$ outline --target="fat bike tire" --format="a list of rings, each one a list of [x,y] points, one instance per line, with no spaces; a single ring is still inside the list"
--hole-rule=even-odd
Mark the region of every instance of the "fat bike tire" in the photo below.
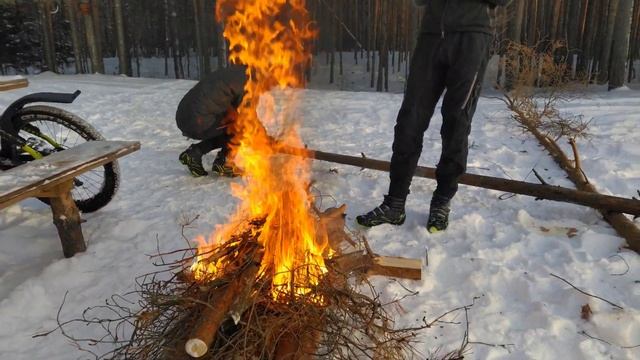
[[[78,116],[62,109],[44,105],[25,106],[16,116],[16,128],[20,129],[20,135],[26,138],[35,136],[24,129],[29,125],[35,126],[43,134],[51,138],[64,149],[70,148],[89,141],[106,140],[96,128]],[[119,186],[120,172],[117,161],[113,161],[81,175],[74,179],[74,187],[72,191],[72,196],[76,205],[81,212],[86,213],[94,212],[108,204],[113,198]],[[38,198],[45,203],[50,203],[47,198]],[[51,146],[53,151],[64,151],[56,148]]]

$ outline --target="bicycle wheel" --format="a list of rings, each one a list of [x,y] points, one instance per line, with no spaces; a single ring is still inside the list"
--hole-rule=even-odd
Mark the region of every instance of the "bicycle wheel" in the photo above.
[[[20,129],[19,135],[26,139],[30,144],[45,156],[50,153],[62,151],[88,141],[99,140],[104,140],[103,136],[92,126],[81,118],[71,113],[61,109],[44,105],[24,107],[17,115],[16,128]],[[79,210],[85,213],[93,212],[103,207],[110,202],[117,190],[119,183],[119,167],[115,161],[84,173],[74,179],[74,187],[72,191],[72,196]],[[48,204],[48,198],[39,199]]]

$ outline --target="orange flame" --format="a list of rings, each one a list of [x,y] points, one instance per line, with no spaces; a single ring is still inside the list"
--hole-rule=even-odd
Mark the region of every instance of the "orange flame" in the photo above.
[[[232,184],[232,193],[242,201],[228,224],[217,229],[207,243],[201,239],[198,249],[199,257],[192,269],[197,279],[215,273],[223,264],[207,262],[205,253],[242,229],[247,219],[266,219],[258,240],[265,249],[260,271],[272,277],[272,292],[275,297],[306,294],[326,271],[323,257],[328,241],[316,233],[311,197],[308,190],[310,182],[310,160],[278,154],[278,146],[303,146],[295,125],[284,111],[277,110],[270,90],[300,87],[304,85],[303,69],[312,57],[307,47],[315,35],[303,0],[218,0],[216,11],[217,17],[225,23],[224,37],[230,42],[229,58],[232,63],[246,65],[248,79],[243,100],[238,110],[238,117],[233,125],[232,158],[243,174],[243,184]],[[264,123],[281,129],[278,142],[274,142],[267,134],[258,115],[259,102]],[[296,95],[287,94],[287,104],[290,109]]]

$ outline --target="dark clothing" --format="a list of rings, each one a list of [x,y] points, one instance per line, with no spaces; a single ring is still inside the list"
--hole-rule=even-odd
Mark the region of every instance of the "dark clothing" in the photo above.
[[[176,114],[176,124],[185,136],[194,139],[203,140],[225,135],[225,126],[224,121],[230,110],[234,111],[241,103],[247,78],[245,72],[245,67],[237,66],[221,69],[207,75],[201,80],[184,97],[179,104]]]
[[[413,56],[405,96],[396,122],[391,166],[389,195],[401,199],[406,198],[422,150],[424,133],[428,127],[438,101],[446,87],[442,108],[443,122],[441,130],[442,144],[442,152],[436,173],[438,186],[434,194],[450,200],[457,191],[459,178],[466,170],[468,150],[468,136],[470,132],[472,118],[475,112],[489,56],[489,51],[492,37],[482,32],[447,32],[444,37],[440,34],[422,33],[419,38]],[[432,1],[437,4],[443,1]]]
[[[230,150],[228,146],[232,136],[225,134],[220,135],[212,137],[204,140],[192,146],[196,147],[202,154],[206,154],[216,149],[221,149],[222,153],[218,156],[226,157]]]
[[[422,23],[422,32],[433,34],[444,34],[454,32],[481,32],[489,34],[493,34],[493,25],[489,10],[498,5],[503,6],[508,4],[511,0],[417,0],[416,3],[426,6],[425,13]]]

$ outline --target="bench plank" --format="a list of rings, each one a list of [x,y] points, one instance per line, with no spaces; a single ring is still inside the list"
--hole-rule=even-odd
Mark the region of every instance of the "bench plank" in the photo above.
[[[90,141],[73,148],[65,150],[0,173],[0,210],[27,198],[34,197],[41,192],[55,187],[85,172],[113,161],[118,158],[138,150],[140,146],[140,142],[122,141]]]

